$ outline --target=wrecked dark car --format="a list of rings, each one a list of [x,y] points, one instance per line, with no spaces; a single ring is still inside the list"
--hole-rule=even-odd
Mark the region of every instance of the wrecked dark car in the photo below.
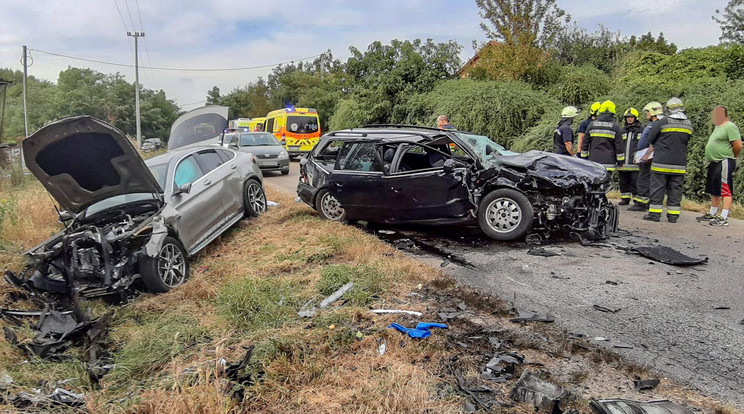
[[[217,146],[195,146],[168,152],[145,162],[122,132],[110,125],[86,115],[62,120],[44,127],[22,142],[27,167],[44,186],[60,207],[59,218],[66,228],[27,252],[25,256],[27,266],[17,275],[7,270],[5,279],[14,284],[57,293],[77,292],[84,297],[103,296],[126,289],[139,279],[147,290],[154,293],[165,292],[187,280],[189,272],[188,258],[245,216],[256,216],[267,209],[261,173],[252,156]]]
[[[601,239],[617,229],[618,209],[605,198],[612,185],[610,175],[601,165],[584,160],[540,151],[532,151],[522,154],[511,152],[486,137],[464,132],[400,125],[370,125],[357,129],[336,131],[324,135],[311,154],[301,161],[300,179],[297,190],[299,197],[325,218],[331,220],[358,220],[376,223],[408,223],[441,224],[477,223],[485,234],[496,240],[516,240],[531,234],[544,238],[558,232],[589,239]]]

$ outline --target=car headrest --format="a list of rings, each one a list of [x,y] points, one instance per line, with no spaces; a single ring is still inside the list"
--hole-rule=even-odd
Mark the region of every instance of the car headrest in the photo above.
[[[395,150],[391,148],[385,151],[383,157],[383,161],[386,163],[391,163],[393,160],[395,154]]]

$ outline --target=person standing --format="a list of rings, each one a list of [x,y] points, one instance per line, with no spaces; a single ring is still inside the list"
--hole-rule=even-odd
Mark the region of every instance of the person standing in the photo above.
[[[438,128],[442,130],[455,130],[455,129],[449,122],[449,118],[445,115],[442,115],[438,116],[436,121],[437,125],[437,129]]]
[[[649,145],[653,150],[650,185],[651,191],[650,203],[648,212],[642,219],[659,222],[663,211],[664,196],[667,195],[667,218],[669,222],[676,223],[680,215],[682,192],[686,171],[687,159],[687,147],[693,132],[692,124],[685,114],[683,102],[679,98],[673,97],[667,103],[668,116],[655,122],[649,134]]]
[[[733,176],[736,166],[736,159],[740,153],[742,148],[741,134],[737,126],[729,120],[727,107],[723,106],[716,106],[711,114],[715,128],[709,139],[705,149],[705,158],[708,163],[706,186],[706,193],[711,194],[711,207],[708,213],[696,219],[700,221],[709,221],[711,225],[728,226],[728,216],[733,199],[734,187]],[[722,206],[721,214],[717,213]]]
[[[573,121],[578,114],[578,109],[572,106],[567,106],[562,110],[561,119],[556,130],[555,129],[553,138],[554,142],[553,152],[563,155],[571,156],[575,154],[573,147],[574,134],[571,126]]]
[[[576,147],[580,157],[583,158],[588,158],[588,153],[589,152],[585,153],[580,150],[583,148],[582,143],[588,127],[591,122],[597,118],[601,106],[601,102],[595,102],[590,106],[589,116],[586,120],[582,121],[579,127],[578,136],[577,146]]]
[[[632,198],[638,194],[637,187],[637,181],[639,174],[639,165],[634,159],[638,144],[643,128],[638,119],[639,112],[636,109],[631,107],[626,110],[624,114],[624,119],[625,123],[620,141],[616,142],[617,152],[617,161],[619,165],[617,169],[619,177],[619,185],[621,193],[621,200],[619,205],[629,205]]]
[[[609,171],[613,171],[618,167],[617,154],[618,152],[616,143],[622,140],[622,131],[615,119],[615,113],[616,109],[615,104],[611,101],[606,101],[601,104],[598,117],[589,124],[581,149],[582,153],[588,152],[588,159],[601,165]]]
[[[634,198],[635,204],[628,209],[628,211],[647,211],[649,206],[650,196],[651,160],[653,152],[649,147],[648,138],[650,132],[656,120],[664,118],[663,107],[661,103],[654,101],[648,103],[642,110],[645,114],[649,122],[644,129],[639,140],[637,150],[640,151],[646,149],[646,153],[642,157],[637,159],[639,167],[639,172],[637,182],[637,194]]]

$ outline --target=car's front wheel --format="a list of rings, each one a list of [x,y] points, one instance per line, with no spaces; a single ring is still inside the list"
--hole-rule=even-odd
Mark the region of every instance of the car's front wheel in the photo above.
[[[256,179],[250,179],[245,183],[244,190],[244,201],[245,217],[256,217],[266,211],[267,206],[267,202],[264,190],[261,184]]]
[[[147,290],[153,293],[163,293],[167,292],[172,288],[181,285],[189,277],[189,265],[186,251],[182,244],[175,238],[168,236],[164,240],[157,257],[143,257],[139,262],[139,269],[142,280]]]
[[[526,196],[520,192],[512,189],[504,188],[492,191],[483,198],[480,204],[478,215],[479,226],[486,235],[494,239],[502,241],[514,240],[524,237],[530,229],[533,219],[533,208]]]
[[[315,204],[316,210],[322,218],[334,221],[344,221],[346,218],[346,213],[340,202],[335,197],[329,193],[327,189],[321,189],[317,196]]]

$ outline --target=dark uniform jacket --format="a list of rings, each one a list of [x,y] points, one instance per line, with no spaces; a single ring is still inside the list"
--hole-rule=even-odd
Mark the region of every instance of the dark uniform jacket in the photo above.
[[[618,168],[619,171],[639,171],[639,166],[634,161],[635,152],[638,151],[638,145],[643,129],[641,123],[637,121],[632,124],[628,124],[624,127],[621,139],[616,143]]]
[[[566,148],[565,142],[573,142],[573,131],[571,127],[572,119],[562,119],[557,128],[554,132],[553,141],[554,139],[554,145],[553,152],[564,155],[571,155]]]
[[[651,168],[651,172],[670,174],[685,174],[687,161],[687,146],[693,132],[691,121],[683,114],[673,114],[655,122],[649,134],[649,143],[654,149],[653,158]]]
[[[610,171],[615,170],[617,165],[617,154],[616,143],[622,140],[622,131],[616,121],[613,114],[609,112],[603,112],[597,118],[589,124],[586,134],[582,143],[582,154],[587,154],[589,160],[600,164]]]

